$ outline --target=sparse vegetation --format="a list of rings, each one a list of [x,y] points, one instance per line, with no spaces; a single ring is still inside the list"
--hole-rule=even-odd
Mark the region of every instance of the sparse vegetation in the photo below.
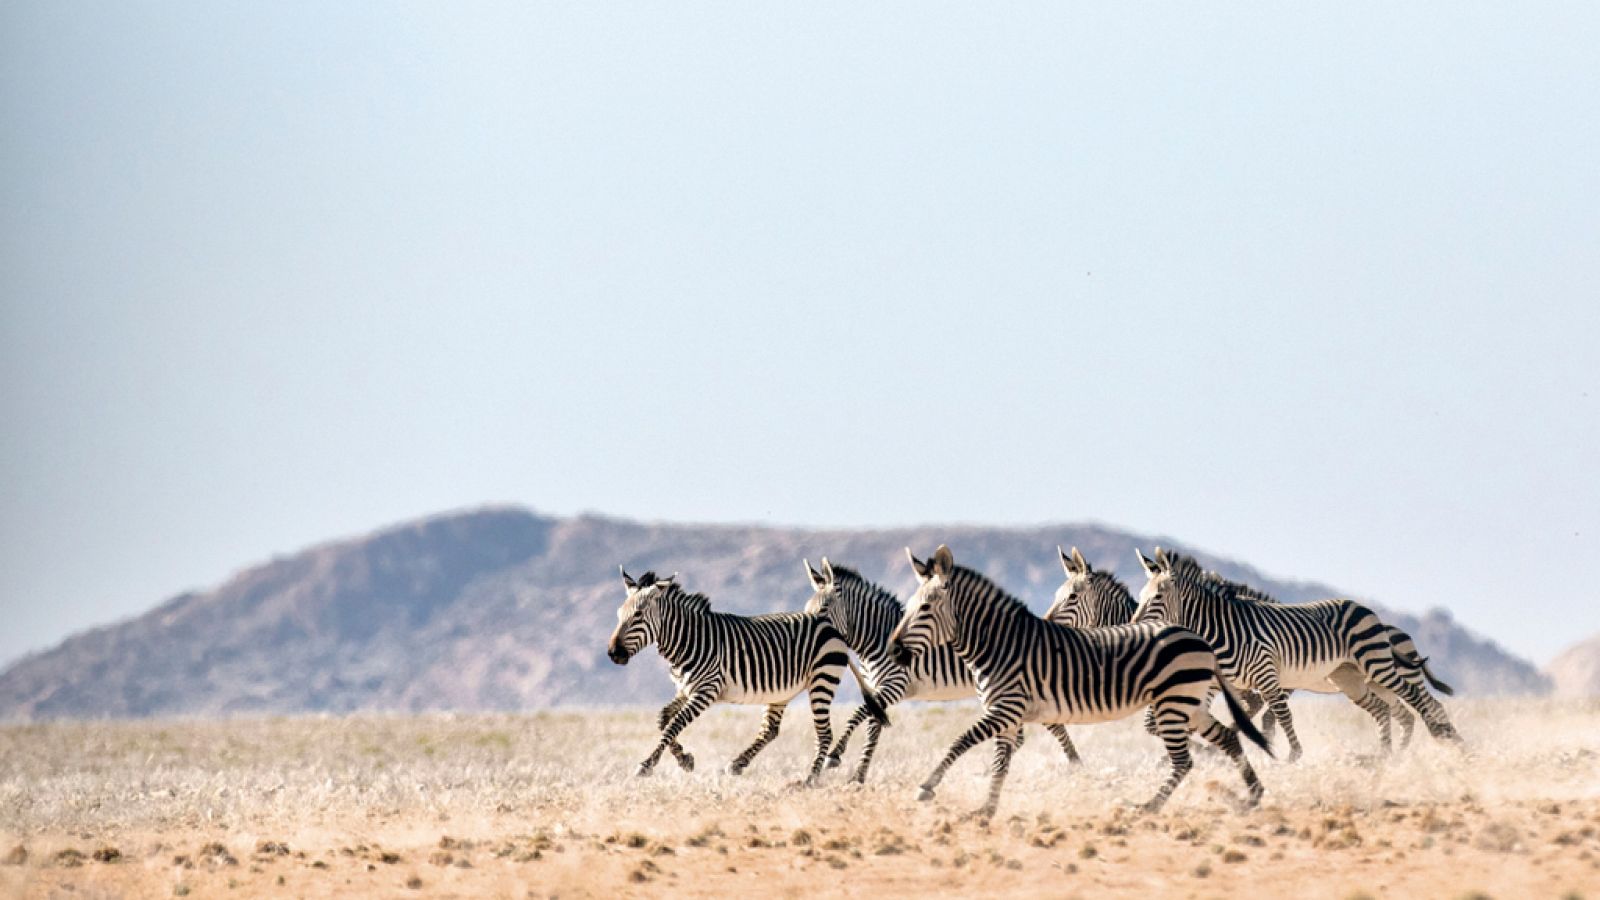
[[[1357,710],[1311,701],[1296,708],[1308,755],[1296,765],[1259,761],[1268,794],[1262,808],[1240,816],[1228,801],[1225,763],[1206,754],[1160,816],[1128,812],[1160,779],[1161,749],[1132,721],[1074,730],[1087,765],[1069,768],[1048,739],[1030,740],[1017,756],[999,813],[989,827],[963,818],[985,796],[987,752],[964,757],[931,805],[913,801],[914,787],[969,719],[971,706],[909,706],[897,711],[867,785],[845,785],[850,759],[815,790],[792,787],[793,773],[812,754],[810,728],[790,726],[746,774],[734,778],[709,767],[688,774],[667,766],[646,780],[630,774],[655,730],[650,711],[548,712],[522,716],[379,716],[142,723],[65,723],[0,727],[0,847],[11,847],[0,869],[0,893],[24,883],[42,896],[69,885],[121,885],[127,895],[258,896],[422,892],[499,896],[531,883],[559,894],[624,890],[752,893],[843,879],[863,890],[1144,895],[1157,877],[1178,893],[1304,893],[1343,898],[1366,894],[1556,896],[1600,877],[1600,803],[1592,795],[1592,773],[1600,762],[1600,707],[1552,702],[1451,701],[1472,752],[1463,756],[1426,739],[1381,765],[1368,763],[1371,723]],[[709,712],[683,739],[703,759],[729,758],[749,741],[757,720],[747,708]]]

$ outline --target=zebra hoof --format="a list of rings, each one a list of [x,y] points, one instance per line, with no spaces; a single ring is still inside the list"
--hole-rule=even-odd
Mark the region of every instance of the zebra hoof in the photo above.
[[[920,802],[929,802],[933,800],[935,796],[935,792],[929,787],[924,786],[919,788],[917,799]]]
[[[652,768],[649,764],[641,763],[637,768],[635,773],[636,777],[649,777],[652,773]]]
[[[827,768],[838,768],[842,762],[840,755],[829,755],[826,759],[825,764]]]
[[[676,759],[684,772],[693,772],[695,764],[694,757],[690,754],[686,753]]]
[[[734,776],[741,776],[749,764],[735,761],[728,766],[727,774]]]

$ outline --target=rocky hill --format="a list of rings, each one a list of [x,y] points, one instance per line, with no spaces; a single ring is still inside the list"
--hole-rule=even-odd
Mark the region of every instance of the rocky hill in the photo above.
[[[622,594],[615,566],[681,572],[684,585],[711,595],[715,608],[746,613],[799,607],[810,593],[799,560],[826,554],[901,592],[912,587],[902,548],[951,543],[960,561],[985,571],[1042,611],[1060,581],[1055,545],[1077,545],[1097,566],[1113,565],[1135,589],[1144,582],[1131,549],[1157,544],[1183,549],[1178,542],[1080,524],[1040,528],[925,527],[864,531],[812,531],[772,527],[651,524],[602,517],[550,518],[517,509],[498,508],[436,516],[359,538],[331,543],[245,570],[215,589],[177,596],[139,617],[72,637],[53,649],[23,658],[0,675],[0,718],[29,718],[368,710],[523,709],[562,704],[658,703],[671,696],[663,665],[653,652],[624,669],[607,662],[603,652]],[[1397,614],[1389,618],[1412,632],[1439,672],[1465,693],[1543,692],[1549,683],[1538,671],[1435,610],[1421,619]],[[1269,580],[1242,564],[1199,554],[1202,562],[1293,601],[1334,595],[1329,587]]]
[[[1556,695],[1564,697],[1600,697],[1600,635],[1595,635],[1568,648],[1553,659],[1545,668],[1545,673],[1551,681]]]

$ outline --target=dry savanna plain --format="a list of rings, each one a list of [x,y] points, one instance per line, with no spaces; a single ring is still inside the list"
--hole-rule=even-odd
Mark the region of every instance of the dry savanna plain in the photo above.
[[[956,765],[933,802],[917,803],[914,788],[976,711],[971,704],[897,707],[866,786],[845,783],[854,752],[815,789],[798,786],[813,743],[803,706],[791,707],[782,736],[740,777],[725,774],[725,764],[758,729],[758,708],[717,707],[683,736],[698,768],[686,774],[667,757],[651,778],[632,775],[655,736],[651,711],[558,711],[516,715],[364,716],[38,724],[0,727],[0,893],[33,897],[524,897],[872,894],[886,891],[975,895],[1127,896],[1466,897],[1600,897],[1600,703],[1506,700],[1452,701],[1449,706],[1469,743],[1465,753],[1435,744],[1422,732],[1410,749],[1380,760],[1370,719],[1345,703],[1295,700],[1306,756],[1291,766],[1252,752],[1268,791],[1259,809],[1236,812],[1237,773],[1218,756],[1206,753],[1163,813],[1145,816],[1130,807],[1151,795],[1166,770],[1160,746],[1132,721],[1072,729],[1085,763],[1070,766],[1042,729],[1030,728],[994,819],[986,824],[962,817],[982,802],[990,753],[982,746]]]

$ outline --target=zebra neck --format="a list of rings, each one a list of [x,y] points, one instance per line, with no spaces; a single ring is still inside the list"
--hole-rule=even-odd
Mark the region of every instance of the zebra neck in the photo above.
[[[1174,619],[1173,623],[1190,630],[1199,635],[1214,647],[1219,646],[1225,630],[1231,618],[1233,603],[1209,594],[1203,594],[1198,597],[1190,598],[1183,606],[1183,615]]]
[[[1010,603],[1001,603],[985,609],[970,610],[967,615],[956,614],[956,632],[952,647],[961,660],[976,671],[985,671],[1011,643],[1002,636],[1026,626],[1025,617],[1032,617],[1025,610]]]
[[[686,610],[667,608],[662,611],[657,642],[659,654],[675,668],[693,661],[698,645],[704,642],[704,632],[709,631],[711,613],[699,613]]]
[[[865,660],[880,663],[888,658],[888,641],[902,614],[900,610],[892,608],[889,604],[864,602],[855,605],[847,641],[853,651]]]

